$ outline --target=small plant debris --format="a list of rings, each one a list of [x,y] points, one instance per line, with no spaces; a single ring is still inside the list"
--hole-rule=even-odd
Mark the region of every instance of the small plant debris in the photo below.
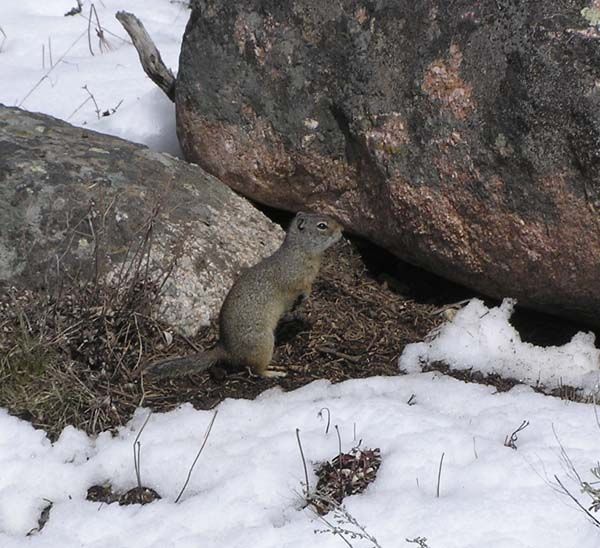
[[[411,543],[416,544],[421,548],[429,548],[426,537],[416,537],[412,539],[407,538],[405,539],[407,543]]]
[[[350,540],[358,540],[368,542],[368,548],[382,548],[375,536],[368,532],[365,526],[360,523],[344,506],[331,499],[322,499],[328,502],[332,516],[327,519],[323,515],[319,515],[320,520],[326,525],[327,529],[318,529],[313,532],[316,534],[322,534],[327,533],[340,538],[348,547],[354,547]]]
[[[326,461],[316,470],[316,474],[319,479],[316,488],[317,496],[311,498],[311,502],[320,515],[326,515],[332,508],[330,500],[340,505],[344,497],[360,493],[364,491],[370,483],[374,481],[381,462],[380,448],[362,449],[355,447],[348,453],[341,453],[330,461]]]
[[[593,486],[600,484],[600,462],[598,465],[591,469],[591,474],[595,477],[597,481],[589,482],[581,482],[581,490],[592,498],[592,502],[589,508],[590,511],[596,512],[600,511],[600,488]]]
[[[83,8],[82,4],[82,0],[77,0],[77,5],[64,14],[64,16],[73,16],[81,13]]]
[[[121,494],[114,492],[110,483],[103,485],[97,485],[93,486],[88,489],[86,499],[95,502],[102,502],[108,504],[116,502],[120,505],[140,504],[143,505],[161,499],[160,495],[153,489],[146,487],[135,487]]]
[[[213,372],[162,382],[136,375],[141,365],[174,354],[182,355],[214,346],[217,336],[217,321],[191,338],[182,336],[161,320],[161,290],[171,271],[148,273],[149,256],[152,249],[152,217],[142,221],[137,238],[126,252],[127,259],[118,277],[108,280],[88,261],[60,271],[60,276],[41,289],[9,288],[0,285],[0,406],[47,432],[55,440],[68,423],[93,435],[127,424],[140,404],[155,411],[166,412],[187,401],[199,409],[212,409],[225,398],[253,398],[276,384],[288,391],[325,377],[334,383],[353,378],[398,374],[397,358],[404,345],[421,339],[441,321],[430,313],[434,305],[418,303],[385,287],[370,274],[354,243],[343,242],[325,258],[311,298],[303,305],[303,312],[310,321],[310,325],[291,323],[278,339],[276,364],[290,369],[288,376],[282,379],[258,382],[244,374],[217,375]],[[349,356],[362,355],[363,361],[355,362],[342,356],[332,356],[319,350],[324,346],[340,348]],[[100,267],[106,237],[100,225],[94,227]],[[68,234],[64,245],[68,247],[70,239]]]
[[[512,448],[514,450],[518,449],[516,443],[518,440],[518,433],[522,431],[529,426],[529,421],[524,420],[519,427],[508,436],[505,437],[504,446]]]

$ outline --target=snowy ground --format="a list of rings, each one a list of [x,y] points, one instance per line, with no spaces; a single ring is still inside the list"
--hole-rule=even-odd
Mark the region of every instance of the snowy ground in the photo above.
[[[178,154],[180,150],[176,139],[174,106],[143,72],[137,54],[124,30],[113,15],[119,10],[131,11],[139,17],[155,41],[166,64],[176,73],[182,36],[190,13],[183,2],[164,0],[98,0],[94,4],[110,48],[101,50],[94,28],[94,16],[91,32],[92,56],[88,42],[88,21],[90,1],[84,0],[82,14],[68,17],[63,15],[76,5],[76,0],[1,0],[0,5],[0,27],[6,36],[0,51],[0,103],[52,115],[74,124],[146,144],[152,149]],[[101,112],[117,108],[114,114],[98,119],[95,105],[84,86],[92,93]],[[0,44],[4,36],[0,31]]]
[[[222,403],[208,442],[181,503],[173,503],[200,444],[211,414],[186,405],[174,412],[152,416],[142,435],[142,483],[157,490],[165,498],[145,506],[105,505],[84,500],[88,486],[108,481],[121,490],[135,486],[132,452],[133,441],[147,413],[141,409],[134,420],[115,437],[105,434],[93,440],[69,427],[54,445],[27,423],[0,412],[0,547],[192,547],[215,548],[343,546],[339,538],[313,532],[324,526],[298,502],[303,473],[294,430],[300,427],[304,450],[311,464],[337,455],[336,431],[325,434],[325,423],[316,416],[323,406],[330,409],[333,424],[341,426],[343,451],[354,446],[353,430],[364,447],[381,448],[382,464],[375,482],[363,493],[346,499],[348,509],[384,547],[410,546],[404,538],[427,537],[429,548],[568,548],[597,548],[600,534],[568,500],[552,488],[554,473],[577,495],[577,485],[568,477],[557,438],[584,479],[592,479],[589,470],[600,454],[600,436],[592,406],[567,402],[538,394],[523,386],[498,395],[493,388],[429,374],[417,374],[401,377],[350,381],[337,385],[319,381],[289,394],[271,390],[254,401],[228,400]],[[49,499],[54,504],[43,532],[26,537]],[[504,439],[525,419],[531,423],[519,436],[516,450],[504,446]],[[436,495],[438,466],[442,452],[444,456],[439,499]],[[356,539],[356,548],[369,544]],[[413,405],[406,404],[413,393]]]
[[[455,367],[477,367],[534,382],[544,375],[552,382],[570,375],[584,380],[589,389],[597,382],[598,354],[592,338],[583,334],[561,349],[537,349],[522,343],[508,322],[510,307],[488,310],[475,301],[429,341],[409,346],[400,363],[415,374],[396,378],[375,378],[334,385],[322,381],[288,394],[270,390],[255,401],[223,401],[210,438],[181,503],[174,503],[212,414],[187,407],[151,418],[142,436],[142,481],[162,494],[163,499],[143,507],[99,504],[84,500],[88,487],[106,481],[122,491],[135,485],[131,445],[147,413],[144,409],[115,438],[106,433],[93,440],[69,427],[54,445],[40,431],[0,410],[0,547],[5,548],[29,547],[194,548],[345,546],[339,538],[312,532],[324,526],[298,502],[303,474],[294,431],[300,428],[307,458],[312,464],[336,456],[338,442],[333,431],[327,436],[317,414],[322,407],[330,408],[333,423],[341,427],[344,451],[354,446],[353,429],[365,447],[380,447],[383,461],[376,480],[365,493],[347,499],[347,508],[378,540],[382,548],[409,546],[404,538],[427,537],[429,548],[596,548],[600,543],[600,533],[566,497],[552,488],[555,473],[584,504],[589,504],[569,475],[561,455],[560,443],[585,481],[593,480],[589,471],[600,458],[600,434],[591,405],[571,403],[534,393],[522,385],[505,394],[495,394],[494,389],[416,371],[422,362],[443,359]],[[178,153],[173,106],[143,73],[136,53],[113,15],[120,8],[139,15],[157,44],[168,66],[176,70],[181,38],[189,12],[181,2],[165,0],[98,0],[95,7],[111,47],[102,53],[92,29],[92,56],[88,44],[89,1],[84,1],[84,16],[64,17],[76,0],[5,0],[0,3],[0,28],[7,35],[0,50],[0,102],[57,116],[72,123],[147,144],[154,149]],[[531,423],[519,436],[516,450],[504,446],[504,439],[525,420]],[[53,503],[48,522],[41,532],[28,536],[49,500]],[[112,115],[98,119],[86,85],[102,111],[117,108]],[[438,466],[444,452],[440,498],[436,497]],[[352,543],[357,548],[370,545],[356,538]]]
[[[411,344],[405,348],[399,361],[400,368],[407,372],[420,371],[423,365],[442,362],[456,370],[474,369],[487,374],[497,374],[505,378],[515,379],[528,385],[542,388],[548,392],[565,385],[581,389],[582,393],[590,395],[597,394],[600,389],[600,351],[595,345],[594,333],[577,333],[570,342],[562,346],[540,347],[522,341],[518,331],[509,323],[516,301],[507,298],[499,307],[488,308],[480,299],[472,299],[465,307],[458,311],[452,321],[446,323],[428,337],[427,341]]]

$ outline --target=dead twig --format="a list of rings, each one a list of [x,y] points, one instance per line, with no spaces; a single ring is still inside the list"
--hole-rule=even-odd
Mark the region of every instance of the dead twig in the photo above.
[[[51,37],[49,35],[48,40],[48,53],[50,65],[50,67],[53,67],[54,63],[53,64],[52,51]]]
[[[139,56],[142,67],[144,71],[153,82],[173,101],[175,100],[175,86],[176,82],[175,77],[171,70],[165,65],[157,48],[141,22],[135,15],[124,11],[120,11],[115,15],[130,37]]]
[[[442,467],[445,454],[445,452],[443,452],[441,456],[438,471],[437,483],[436,492],[436,498],[439,498],[440,494],[441,475],[442,471]]]
[[[110,45],[106,39],[104,35],[104,30],[100,22],[98,14],[93,2],[90,6],[88,21],[87,33],[88,39],[88,47],[91,54],[93,57],[95,55],[92,48],[91,39],[91,33],[92,15],[94,15],[96,22],[96,26],[95,31],[99,41],[99,45],[100,53],[104,53],[104,49],[109,50],[111,49]]]
[[[208,426],[204,436],[203,442],[190,468],[185,482],[174,503],[178,503],[182,496],[191,478],[192,473],[195,466],[206,444],[211,431],[218,412],[216,409]]]
[[[101,118],[100,114],[101,112],[98,104],[93,94],[89,89],[86,84],[81,88],[83,89],[88,93],[89,97],[93,102],[95,107],[95,111],[97,116],[97,120]]]
[[[0,28],[0,34],[2,35],[2,39],[0,42],[0,54],[2,51],[2,49],[6,40],[7,40],[7,36],[1,26]]]
[[[354,363],[357,363],[363,359],[361,356],[353,356],[336,350],[330,347],[322,346],[317,349],[325,354],[329,354],[345,360],[350,361]]]
[[[515,450],[517,449],[516,441],[518,441],[518,437],[517,434],[522,431],[529,426],[530,422],[524,419],[520,426],[509,436],[508,435],[505,437],[504,446],[509,447]]]
[[[76,0],[78,5],[74,7],[64,14],[64,16],[73,16],[82,12],[82,0]]]
[[[319,410],[317,417],[322,419],[323,417],[323,411],[327,411],[327,422],[325,431],[325,435],[327,435],[329,431],[331,414],[329,408],[325,407],[324,407]]]
[[[427,538],[425,537],[416,537],[413,539],[405,538],[406,543],[412,543],[416,544],[421,548],[429,548],[427,542]]]
[[[86,33],[86,31],[83,31],[60,57],[55,64],[48,69],[48,70],[37,82],[20,101],[17,105],[18,108],[22,107],[24,103],[30,96],[41,84],[44,80],[48,78],[51,72],[62,62],[65,57],[77,43]]]
[[[570,498],[592,523],[592,524],[598,528],[600,528],[600,521],[596,517],[592,515],[590,511],[583,506],[575,496],[573,496],[560,480],[557,475],[553,475],[555,480],[559,486],[561,491]]]
[[[138,433],[134,441],[133,445],[133,449],[134,465],[137,483],[138,487],[142,490],[141,475],[140,463],[141,449],[141,445],[139,439],[151,416],[152,412],[150,411],[147,416]]]
[[[300,429],[296,427],[296,436],[304,471],[305,479],[304,499],[308,503],[310,498],[309,483],[307,466],[300,438]]]
[[[319,501],[322,506],[327,506],[333,514],[333,521],[327,519],[312,507],[311,508],[316,515],[328,528],[324,530],[318,529],[313,532],[318,533],[329,533],[340,538],[347,546],[353,548],[352,543],[347,539],[357,539],[369,542],[371,548],[381,548],[381,546],[376,538],[367,531],[366,527],[359,522],[346,508],[344,505],[329,497],[317,494]]]

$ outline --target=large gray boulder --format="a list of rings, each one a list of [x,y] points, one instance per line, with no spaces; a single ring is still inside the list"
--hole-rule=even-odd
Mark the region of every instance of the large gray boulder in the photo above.
[[[165,279],[159,310],[160,318],[185,334],[192,334],[214,316],[239,270],[256,262],[276,249],[282,238],[282,231],[249,203],[199,167],[123,140],[74,127],[51,117],[0,106],[0,289],[15,285],[29,289],[42,289],[60,276],[70,280],[79,274],[81,280],[101,278],[103,283],[117,283],[141,261],[144,275],[147,256],[150,276],[159,281]]]
[[[600,4],[557,0],[340,0],[291,0],[279,3],[256,0],[197,0],[183,42],[175,94],[180,142],[186,156],[243,194],[270,205],[291,210],[310,208],[333,214],[351,230],[381,244],[404,259],[494,297],[515,296],[522,304],[600,324],[600,31]]]

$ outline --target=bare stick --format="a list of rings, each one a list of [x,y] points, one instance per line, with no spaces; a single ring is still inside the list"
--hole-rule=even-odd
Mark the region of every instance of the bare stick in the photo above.
[[[206,444],[218,412],[217,409],[214,413],[212,418],[205,433],[204,439],[202,444],[190,468],[185,482],[180,492],[175,500],[175,503],[178,503],[182,496],[191,478],[192,473],[195,466]]]
[[[328,530],[315,530],[315,533],[323,533],[328,532],[335,536],[339,536],[348,546],[353,547],[346,537],[353,539],[359,539],[371,542],[371,548],[382,548],[378,541],[374,536],[367,532],[366,528],[347,510],[345,506],[329,496],[322,496],[317,493],[318,500],[322,507],[330,508],[333,512],[333,518],[331,522],[318,513],[313,505],[311,509],[323,523],[327,524]]]
[[[101,30],[103,34],[107,34],[112,36],[124,43],[130,44],[131,46],[132,42],[131,41],[120,36],[101,26]],[[86,20],[88,19],[86,16],[80,13],[79,16]]]
[[[92,48],[91,39],[91,31],[92,11],[93,4],[90,8],[88,20],[87,34],[88,40],[88,47],[90,52],[93,57],[94,53]]]
[[[339,467],[340,497],[343,498],[344,496],[343,482],[342,463],[342,447],[341,434],[338,425],[335,425],[334,427],[336,431],[338,440],[338,455]]]
[[[316,349],[326,354],[329,354],[337,357],[355,363],[357,363],[364,359],[362,356],[353,356],[336,350],[327,346],[323,346]]]
[[[309,497],[309,486],[308,473],[307,468],[306,461],[301,443],[300,438],[300,429],[296,427],[296,435],[303,466],[304,470],[305,478],[305,500],[308,501]]]
[[[117,12],[116,17],[129,35],[139,56],[142,67],[144,71],[153,82],[173,101],[175,100],[175,90],[176,80],[171,70],[167,68],[163,61],[159,52],[140,20],[133,14],[123,11]]]
[[[84,105],[92,99],[92,97],[90,96],[88,96],[69,116],[67,119],[68,122]]]
[[[85,35],[86,31],[84,31],[67,49],[61,56],[53,66],[49,68],[47,72],[43,75],[18,104],[17,107],[21,107],[28,98],[41,84],[49,75],[54,69],[64,58],[83,36]]]
[[[319,418],[323,418],[323,411],[327,411],[327,421],[325,433],[327,435],[329,431],[330,425],[330,419],[331,417],[329,408],[325,407],[324,407],[319,410],[318,415]]]
[[[563,493],[567,495],[584,513],[596,527],[600,528],[600,521],[596,518],[578,501],[576,497],[573,496],[563,484],[560,480],[557,475],[553,475],[556,481],[560,487]]]
[[[0,34],[2,34],[2,39],[0,42],[0,53],[2,52],[2,48],[7,38],[7,36],[1,26],[0,29]]]
[[[52,53],[51,38],[49,35],[48,40],[48,49],[49,57],[50,67],[53,67],[54,63],[53,62]]]
[[[88,93],[89,97],[93,102],[95,106],[95,111],[97,115],[98,120],[99,119],[101,118],[100,109],[96,101],[94,96],[90,90],[88,89],[87,84],[82,87],[82,89],[83,89]]]
[[[427,538],[425,537],[416,537],[413,539],[405,538],[406,543],[412,543],[417,544],[421,548],[429,548],[427,544]]]
[[[505,438],[504,445],[511,448],[515,450],[517,449],[516,442],[518,438],[517,434],[522,431],[530,425],[529,421],[523,420],[520,426],[509,436],[507,435]]]
[[[443,452],[441,456],[439,465],[437,483],[436,494],[436,498],[439,498],[440,494],[440,490],[441,476],[443,462],[445,454],[445,452]]]
[[[107,51],[111,49],[110,45],[106,39],[104,35],[104,31],[102,26],[101,26],[98,14],[94,4],[92,2],[90,10],[90,16],[92,11],[93,11],[96,21],[97,26],[95,30],[99,40],[99,48],[101,53],[103,53],[103,48],[106,48]]]
[[[327,525],[334,536],[339,536],[342,541],[350,548],[355,548],[346,538],[340,528],[333,523],[327,520],[319,514],[317,514],[320,520],[324,522]]]
[[[142,433],[148,422],[152,412],[150,411],[147,416],[134,441],[133,448],[134,461],[134,465],[138,487],[142,488],[141,480],[140,461],[140,457],[141,445],[139,439]]]

